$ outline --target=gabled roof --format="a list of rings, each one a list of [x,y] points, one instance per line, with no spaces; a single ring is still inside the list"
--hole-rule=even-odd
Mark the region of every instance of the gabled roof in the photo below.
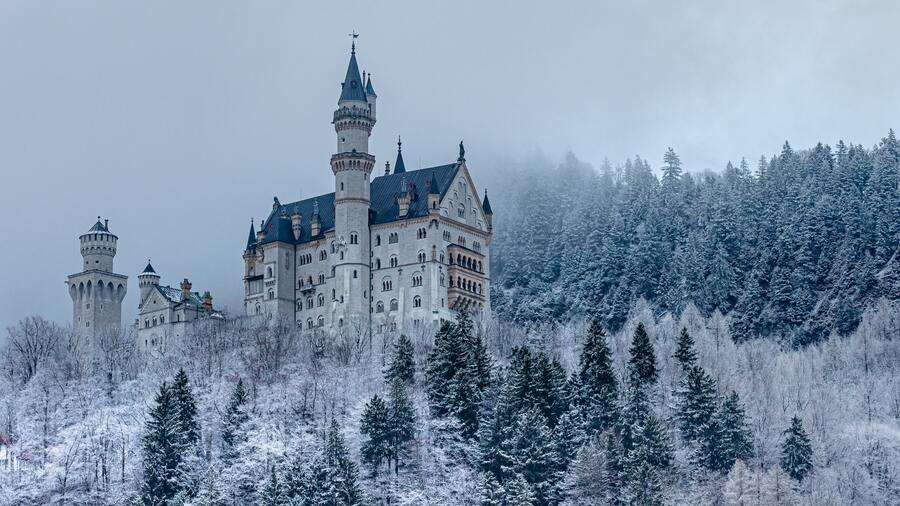
[[[363,83],[362,83],[354,49],[351,53],[351,56],[345,78],[342,84],[342,89],[339,102],[347,100],[367,102]]]
[[[442,199],[449,189],[460,167],[459,162],[445,165],[375,177],[370,184],[370,224],[379,224],[428,215],[426,182],[431,178]],[[323,237],[325,233],[334,229],[334,192],[283,205],[273,210],[260,229],[266,233],[264,239],[255,245],[278,241],[292,244],[303,243]],[[407,216],[403,218],[399,217],[397,198],[400,194],[401,183],[404,176],[408,186],[415,192],[415,197],[410,203]],[[318,237],[311,237],[310,221],[316,200],[318,204],[320,223],[320,232]],[[301,232],[299,241],[294,239],[290,216],[296,212],[301,214]]]
[[[198,306],[202,305],[201,295],[197,292],[190,292],[190,298],[186,301],[183,300],[182,295],[182,290],[165,285],[154,285],[158,292],[167,300],[173,303],[178,304],[185,302],[192,305]]]

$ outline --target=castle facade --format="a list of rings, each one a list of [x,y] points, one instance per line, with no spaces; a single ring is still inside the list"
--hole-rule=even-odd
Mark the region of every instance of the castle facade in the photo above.
[[[400,141],[393,171],[386,162],[384,174],[371,178],[377,160],[369,152],[369,139],[376,121],[376,96],[371,77],[360,76],[354,44],[332,124],[336,134],[337,147],[329,162],[334,178],[334,192],[284,204],[275,198],[270,212],[257,231],[252,223],[244,252],[244,308],[247,316],[279,316],[291,319],[304,329],[322,330],[332,334],[364,334],[389,331],[410,331],[452,317],[455,310],[467,310],[477,319],[490,315],[490,264],[489,251],[492,235],[492,211],[486,194],[480,198],[467,166],[462,142],[456,162],[407,172],[402,156]]]

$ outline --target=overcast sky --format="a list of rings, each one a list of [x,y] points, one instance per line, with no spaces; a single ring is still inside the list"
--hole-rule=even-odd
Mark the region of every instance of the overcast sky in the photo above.
[[[149,256],[168,285],[188,276],[199,291],[210,289],[217,302],[240,309],[242,254],[250,219],[265,216],[275,194],[284,202],[331,191],[333,183],[328,161],[336,146],[330,121],[348,59],[350,30],[357,30],[360,65],[373,74],[380,105],[372,145],[378,168],[394,157],[396,136],[402,133],[408,169],[455,160],[458,139],[464,138],[475,181],[486,180],[498,159],[522,157],[538,149],[556,159],[569,150],[596,166],[605,156],[615,162],[638,153],[657,167],[667,145],[675,148],[689,170],[720,169],[728,161],[775,153],[786,139],[798,148],[841,139],[872,146],[900,117],[900,68],[896,49],[900,2],[609,2],[323,2],[317,7],[301,1],[43,2],[0,1],[0,238],[0,327],[32,313],[67,324],[72,306],[63,284],[66,276],[81,269],[77,238],[101,214],[120,238],[115,270],[130,277],[123,317],[129,323],[136,313],[139,274]]]

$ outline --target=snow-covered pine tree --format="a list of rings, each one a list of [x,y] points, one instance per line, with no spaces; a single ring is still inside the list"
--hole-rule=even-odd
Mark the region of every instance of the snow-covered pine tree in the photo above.
[[[579,397],[579,404],[585,417],[587,436],[595,435],[615,426],[619,419],[618,396],[618,382],[612,367],[611,354],[599,321],[595,319],[590,323],[587,336],[579,360],[579,371],[581,390]]]
[[[711,470],[719,469],[721,458],[719,445],[721,432],[716,415],[717,411],[715,381],[700,366],[695,366],[690,369],[682,380],[676,393],[676,415],[683,440],[693,448],[694,454],[693,460],[696,464]]]
[[[227,465],[231,465],[237,458],[239,445],[245,441],[247,437],[244,426],[249,419],[247,408],[247,396],[242,379],[239,379],[233,390],[224,414],[222,434],[222,459]]]
[[[377,475],[378,470],[384,461],[389,459],[391,452],[390,432],[391,432],[388,408],[386,404],[376,393],[365,406],[360,422],[360,433],[367,437],[362,443],[360,449],[362,461],[370,466],[372,475]]]
[[[273,465],[267,480],[262,488],[258,493],[257,504],[261,506],[288,506],[288,500],[283,483],[279,478],[279,474],[276,469],[276,465]]]
[[[726,398],[719,411],[719,424],[721,431],[722,469],[730,469],[733,463],[739,459],[745,461],[753,457],[754,452],[752,432],[748,428],[744,409],[736,392],[732,391]]]
[[[553,439],[544,417],[538,410],[532,407],[519,415],[516,421],[513,440],[511,449],[512,455],[512,468],[508,474],[523,477],[530,485],[538,504],[546,504],[554,495],[553,493],[562,477],[556,470],[557,457],[552,443]]]
[[[356,465],[349,457],[345,442],[337,422],[333,419],[325,435],[325,439],[322,451],[311,466],[308,485],[304,491],[300,504],[307,505],[353,506],[363,504],[363,495],[359,486]]]
[[[181,427],[171,388],[167,383],[163,381],[154,399],[154,404],[149,413],[141,443],[144,462],[143,482],[141,486],[141,502],[148,506],[165,505],[180,493],[185,480],[179,475],[184,449],[182,443],[184,436],[181,432]]]
[[[506,505],[527,506],[537,506],[539,503],[537,499],[537,495],[531,485],[524,476],[517,474],[505,483],[504,488],[504,500],[502,504]]]
[[[697,357],[696,353],[694,350],[694,339],[690,335],[686,327],[683,327],[677,339],[676,350],[673,356],[681,366],[683,371],[687,371],[691,368],[696,365]]]
[[[391,363],[385,373],[385,379],[389,382],[398,379],[409,385],[414,383],[415,374],[414,353],[412,342],[406,334],[401,334],[395,346]]]
[[[645,461],[637,463],[636,468],[630,471],[629,479],[627,481],[628,486],[625,490],[627,504],[645,506],[662,506],[664,502],[661,479],[658,470]]]
[[[505,489],[500,485],[492,472],[483,472],[481,475],[480,500],[480,506],[505,506],[504,501]]]
[[[411,443],[415,440],[416,426],[416,416],[415,411],[406,389],[406,384],[397,378],[391,384],[387,408],[388,416],[389,457],[393,459],[395,472],[399,472],[399,463],[409,456]]]
[[[630,356],[628,364],[629,377],[632,383],[639,383],[642,387],[653,384],[657,381],[658,375],[658,369],[655,355],[652,344],[643,323],[639,323],[635,331],[629,351]]]
[[[187,447],[199,445],[200,440],[200,426],[197,417],[197,407],[189,385],[188,377],[183,368],[174,377],[172,388],[172,394],[180,426],[180,432],[183,437],[182,443]]]
[[[782,446],[782,453],[780,463],[782,469],[794,480],[801,481],[806,477],[813,468],[812,455],[812,448],[810,440],[803,427],[801,419],[794,415],[791,420],[791,426],[783,432],[785,437]]]
[[[218,470],[213,466],[209,464],[200,482],[200,486],[192,504],[195,506],[226,506],[227,503],[221,490],[218,483]]]

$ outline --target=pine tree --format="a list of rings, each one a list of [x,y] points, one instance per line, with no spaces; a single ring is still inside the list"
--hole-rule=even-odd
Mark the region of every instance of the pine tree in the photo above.
[[[677,341],[677,349],[673,356],[680,363],[683,370],[687,371],[696,365],[697,357],[694,348],[694,341],[688,332],[686,328],[682,328]]]
[[[142,447],[144,462],[144,480],[141,487],[141,501],[147,506],[165,505],[180,493],[183,480],[179,473],[184,450],[182,443],[184,435],[180,432],[181,428],[171,388],[164,381],[154,399],[155,404],[149,412],[144,434],[142,438]]]
[[[503,504],[507,505],[526,506],[530,506],[539,504],[535,493],[531,484],[521,475],[514,475],[512,479],[506,482],[504,489],[505,489],[504,500]]]
[[[723,403],[719,413],[719,424],[721,431],[722,469],[730,469],[735,461],[740,459],[745,461],[753,456],[753,440],[752,435],[746,423],[744,410],[736,392],[732,391]]]
[[[183,439],[182,443],[186,446],[191,447],[198,445],[200,441],[200,427],[197,418],[197,412],[196,403],[191,392],[187,375],[181,368],[174,378],[172,386],[172,394],[175,405]]]
[[[382,463],[390,458],[391,450],[390,434],[391,430],[388,408],[384,401],[376,393],[366,405],[360,423],[360,432],[368,438],[362,442],[361,448],[362,460],[371,467],[372,475],[375,476]]]
[[[635,331],[631,346],[629,351],[630,355],[628,366],[629,374],[632,382],[640,383],[642,386],[655,384],[658,377],[658,371],[655,355],[652,344],[643,323],[639,323]]]
[[[202,478],[198,492],[193,503],[196,506],[226,506],[227,503],[218,485],[218,472],[211,464],[207,469]]]
[[[799,481],[803,480],[813,468],[812,457],[812,449],[810,441],[802,425],[802,421],[798,417],[794,416],[791,420],[791,425],[788,429],[784,431],[785,438],[782,445],[781,468],[793,479]]]
[[[622,493],[623,487],[626,483],[624,450],[619,440],[612,434],[607,434],[605,448],[605,459],[604,472],[601,478],[600,488],[603,492],[606,504],[613,505],[625,504]]]
[[[505,495],[505,491],[495,478],[493,473],[487,472],[482,473],[481,490],[480,494],[481,498],[480,502],[481,506],[505,506],[503,500]]]
[[[579,360],[581,392],[579,402],[586,419],[587,436],[594,435],[613,427],[619,420],[618,397],[618,382],[613,371],[611,354],[605,339],[605,335],[599,322],[596,318],[591,323],[588,331],[588,335]]]
[[[261,506],[285,506],[289,503],[285,491],[284,486],[279,479],[275,466],[273,465],[268,479],[259,494],[257,503]]]
[[[716,414],[716,387],[715,382],[700,366],[693,366],[682,380],[676,395],[678,403],[676,415],[684,441],[690,445],[694,451],[693,459],[696,464],[711,470],[721,469],[721,458],[720,439],[721,431]]]
[[[391,384],[388,406],[388,435],[390,443],[390,451],[389,455],[394,461],[395,472],[399,472],[399,462],[408,456],[410,443],[415,439],[416,421],[415,410],[409,398],[406,386],[402,381],[396,380]]]
[[[636,452],[637,458],[631,460],[638,460],[647,463],[655,469],[661,472],[667,470],[671,465],[674,459],[674,452],[665,430],[663,426],[657,417],[653,415],[649,415],[644,421],[641,427],[636,444]]]
[[[222,438],[222,457],[223,461],[230,465],[237,459],[240,444],[246,441],[245,425],[249,418],[247,411],[247,395],[242,380],[240,378],[233,391],[224,415]]]
[[[663,506],[663,498],[662,485],[658,470],[647,462],[640,462],[632,472],[628,480],[627,497],[627,504],[637,506]]]
[[[311,467],[309,475],[308,486],[304,491],[303,504],[308,505],[353,506],[362,504],[363,496],[359,487],[356,466],[349,457],[344,440],[336,421],[333,419],[325,436],[325,442],[321,453]]]
[[[507,474],[515,476],[521,476],[529,483],[538,503],[543,504],[551,497],[557,483],[562,477],[556,473],[556,465],[557,459],[552,442],[550,431],[543,416],[537,409],[532,408],[519,415],[515,427],[515,433],[511,447],[512,457],[512,468]]]
[[[401,334],[395,346],[392,361],[388,369],[385,373],[385,379],[389,382],[398,379],[409,385],[413,385],[415,375],[414,352],[412,343],[408,336]]]

